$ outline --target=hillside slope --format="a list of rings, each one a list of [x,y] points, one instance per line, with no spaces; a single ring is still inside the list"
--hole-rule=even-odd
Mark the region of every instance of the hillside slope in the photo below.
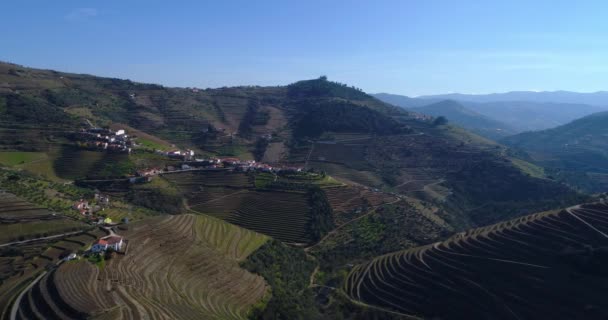
[[[453,100],[442,101],[410,110],[435,117],[443,116],[453,123],[466,129],[488,138],[497,140],[496,139],[514,134],[516,131],[506,124],[483,115],[462,105],[461,103]]]
[[[577,103],[563,103],[541,102],[517,101],[499,101],[497,102],[478,103],[468,102],[462,102],[466,107],[486,116],[496,119],[508,124],[518,133],[523,131],[542,130],[552,128],[600,111],[605,110],[605,108]]]
[[[425,121],[416,120],[405,110],[387,104],[357,89],[323,78],[300,81],[285,87],[240,87],[201,90],[163,87],[158,85],[134,83],[130,81],[33,69],[10,64],[0,64],[0,79],[3,85],[0,97],[5,106],[0,112],[14,119],[0,124],[12,138],[0,140],[7,149],[40,149],[52,154],[57,146],[65,150],[65,141],[61,140],[61,132],[79,128],[78,123],[86,119],[102,124],[124,123],[144,133],[151,133],[183,147],[193,147],[204,154],[215,156],[236,156],[251,160],[256,143],[264,135],[272,134],[271,144],[285,150],[276,162],[318,169],[339,177],[346,182],[381,188],[431,199],[448,208],[456,225],[469,226],[498,221],[488,217],[481,219],[472,211],[482,205],[496,208],[498,216],[521,214],[521,210],[540,210],[559,199],[573,199],[574,194],[558,184],[528,176],[506,158],[501,147],[467,132],[448,127],[436,127]],[[80,168],[77,164],[67,165],[73,157],[62,151],[58,158],[49,156],[55,163],[55,168]],[[38,115],[45,112],[61,114],[68,121],[61,125]],[[478,167],[485,168],[486,176],[477,175]],[[23,108],[41,105],[35,112]],[[27,128],[17,117],[26,117]],[[38,103],[23,103],[24,98]],[[87,174],[86,167],[78,175]],[[523,194],[512,190],[527,190]],[[15,131],[20,138],[14,139]],[[129,160],[123,167],[129,167]]]
[[[599,192],[608,191],[608,112],[602,112],[585,117],[562,126],[547,130],[535,132],[528,132],[506,138],[502,142],[511,146],[525,150],[533,160],[543,166],[553,169],[553,173],[559,177],[585,190]]]
[[[608,285],[608,274],[604,267],[607,262],[608,205],[599,203],[573,207],[560,211],[541,213],[458,234],[445,241],[379,257],[368,263],[356,267],[350,274],[344,289],[351,298],[372,306],[419,318],[462,319],[533,319],[540,318],[563,319],[605,319],[608,315],[608,307],[604,298]]]
[[[156,318],[161,319],[240,319],[244,318],[251,307],[265,296],[268,287],[263,279],[240,268],[238,264],[266,241],[265,237],[213,219],[200,216],[180,215],[138,223],[123,235],[128,239],[128,255],[116,255],[100,269],[85,260],[66,263],[49,273],[26,294],[32,299],[23,299],[18,312],[27,319],[44,319],[51,315],[64,319],[80,319],[86,316],[102,316],[126,319]]]

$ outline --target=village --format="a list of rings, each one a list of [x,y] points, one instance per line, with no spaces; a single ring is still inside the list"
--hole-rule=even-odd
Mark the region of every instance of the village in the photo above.
[[[239,172],[259,172],[277,174],[296,173],[304,171],[302,167],[272,165],[252,160],[244,160],[234,157],[219,158],[213,157],[206,158],[196,154],[195,150],[187,149],[183,150],[175,149],[167,151],[163,150],[138,150],[139,146],[134,138],[127,134],[126,130],[122,129],[114,131],[107,128],[100,128],[87,121],[89,126],[75,133],[74,137],[79,147],[102,152],[116,152],[130,154],[136,150],[140,152],[151,152],[164,157],[169,161],[162,167],[145,168],[137,170],[125,179],[132,183],[148,183],[156,176],[187,171],[208,170],[223,170]],[[96,190],[92,199],[80,199],[74,203],[72,207],[84,219],[89,223],[105,230],[108,234],[94,242],[90,248],[82,254],[93,262],[109,258],[114,254],[125,254],[129,242],[115,232],[118,228],[125,228],[129,221],[126,217],[119,221],[114,221],[103,212],[111,206],[110,195],[101,192]],[[73,253],[63,258],[67,261],[80,258]]]
[[[127,135],[125,130],[121,130],[113,131],[109,129],[101,128],[92,126],[86,129],[82,129],[74,135],[78,145],[83,148],[95,150],[101,150],[113,152],[127,153],[131,153],[132,149],[133,143],[129,136]]]

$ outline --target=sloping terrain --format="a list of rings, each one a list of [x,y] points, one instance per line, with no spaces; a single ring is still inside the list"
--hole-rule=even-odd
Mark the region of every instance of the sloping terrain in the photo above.
[[[608,261],[608,205],[600,203],[572,207],[565,210],[535,214],[458,234],[445,241],[379,257],[353,269],[348,278],[344,289],[352,299],[369,305],[420,318],[455,319],[605,319],[608,315],[608,305],[605,298],[608,287],[608,275],[605,266]]]
[[[469,133],[457,131],[450,127],[438,127],[425,123],[410,121],[408,123],[417,133],[377,135],[353,134],[346,138],[338,134],[326,133],[328,140],[303,145],[292,154],[291,161],[326,172],[337,179],[349,183],[387,189],[405,195],[431,202],[445,209],[443,218],[456,228],[463,229],[493,223],[520,215],[585,201],[567,187],[550,180],[531,177],[505,157],[506,148]]]
[[[608,174],[608,125],[608,112],[600,112],[552,129],[535,132],[528,132],[506,138],[502,141],[511,146],[526,151],[533,161],[544,167],[553,169],[550,174],[584,190],[594,192],[605,192],[608,187],[601,175]]]
[[[195,212],[206,214],[219,218],[239,226],[265,234],[288,243],[308,243],[314,240],[311,236],[312,220],[308,195],[305,190],[286,190],[282,189],[274,190],[269,189],[259,190],[255,189],[253,184],[254,176],[243,173],[224,171],[196,171],[192,172],[163,174],[163,178],[173,184],[186,199],[189,209]]]
[[[451,122],[455,124],[485,137],[492,139],[496,139],[508,136],[516,133],[516,131],[508,125],[499,121],[481,114],[466,107],[454,100],[443,101],[412,109],[410,110],[435,117],[444,116]]]
[[[90,228],[86,224],[65,217],[61,215],[35,205],[20,198],[12,194],[0,191],[0,245],[15,242],[36,238],[40,238]]]
[[[129,231],[123,233],[128,242],[126,255],[116,254],[100,269],[85,261],[69,262],[50,272],[29,291],[19,307],[20,319],[45,319],[51,315],[64,319],[79,319],[85,316],[110,316],[116,319],[239,319],[244,318],[250,307],[262,299],[268,290],[264,279],[240,268],[237,264],[266,241],[266,237],[208,217],[189,215],[181,215],[155,219],[131,225]]]

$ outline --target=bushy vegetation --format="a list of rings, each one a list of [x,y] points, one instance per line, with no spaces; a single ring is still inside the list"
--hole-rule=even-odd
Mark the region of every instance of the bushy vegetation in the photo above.
[[[290,247],[276,240],[272,240],[266,243],[244,261],[241,266],[254,273],[262,275],[272,288],[272,296],[264,308],[253,310],[250,315],[250,319],[319,319],[317,311],[314,305],[314,297],[311,290],[307,290],[310,276],[315,267],[315,262],[306,256],[303,250]]]
[[[247,105],[247,109],[245,114],[241,120],[238,128],[238,132],[239,136],[247,139],[251,138],[252,132],[252,128],[255,124],[257,117],[258,110],[259,106],[259,101],[256,99],[251,99]]]
[[[351,263],[360,262],[375,256],[436,241],[448,235],[449,231],[443,226],[437,224],[424,216],[414,208],[404,203],[392,205],[386,205],[341,229],[339,233],[327,239],[320,245],[316,247],[311,251],[322,263],[325,269],[330,270]]]
[[[88,189],[80,188],[76,186],[52,182],[30,175],[26,173],[0,169],[0,188],[12,193],[40,206],[48,208],[53,211],[59,212],[70,215],[75,214],[71,207],[74,201],[83,198],[87,198],[92,195],[92,191]]]
[[[257,161],[261,161],[263,158],[267,148],[269,144],[268,140],[264,138],[258,138],[255,143],[253,152],[254,158]]]
[[[312,241],[317,241],[324,235],[335,227],[333,219],[332,209],[323,190],[317,186],[309,188],[308,195],[308,203],[309,201],[311,219],[309,223],[309,227],[311,234]]]
[[[330,101],[324,102],[305,101],[298,104],[298,110],[307,112],[296,121],[294,129],[294,137],[319,137],[324,131],[343,132],[351,132],[383,134],[392,134],[407,133],[412,130],[390,117],[378,111],[369,108],[344,101]]]
[[[165,213],[176,214],[183,212],[184,208],[184,201],[181,195],[175,193],[163,188],[150,187],[150,188],[143,187],[132,189],[126,196],[127,200],[136,205]]]
[[[25,94],[11,94],[4,97],[5,104],[3,118],[4,121],[11,120],[21,124],[52,125],[52,126],[65,125],[73,125],[77,122],[73,117],[63,111],[63,109],[47,102],[41,98]]]
[[[326,76],[321,76],[320,78],[311,80],[300,81],[289,85],[288,88],[288,94],[290,98],[308,98],[331,97],[339,97],[345,99],[350,99],[354,100],[367,99],[371,97],[359,89],[336,82],[328,81]]]

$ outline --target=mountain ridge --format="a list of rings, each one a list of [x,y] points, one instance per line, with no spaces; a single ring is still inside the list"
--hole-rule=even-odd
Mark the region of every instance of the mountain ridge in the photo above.
[[[453,100],[445,100],[439,102],[433,103],[425,106],[408,109],[410,110],[435,117],[444,116],[451,122],[470,130],[480,135],[494,140],[514,134],[516,131],[506,124],[486,116],[476,111],[466,107],[457,101]]]

